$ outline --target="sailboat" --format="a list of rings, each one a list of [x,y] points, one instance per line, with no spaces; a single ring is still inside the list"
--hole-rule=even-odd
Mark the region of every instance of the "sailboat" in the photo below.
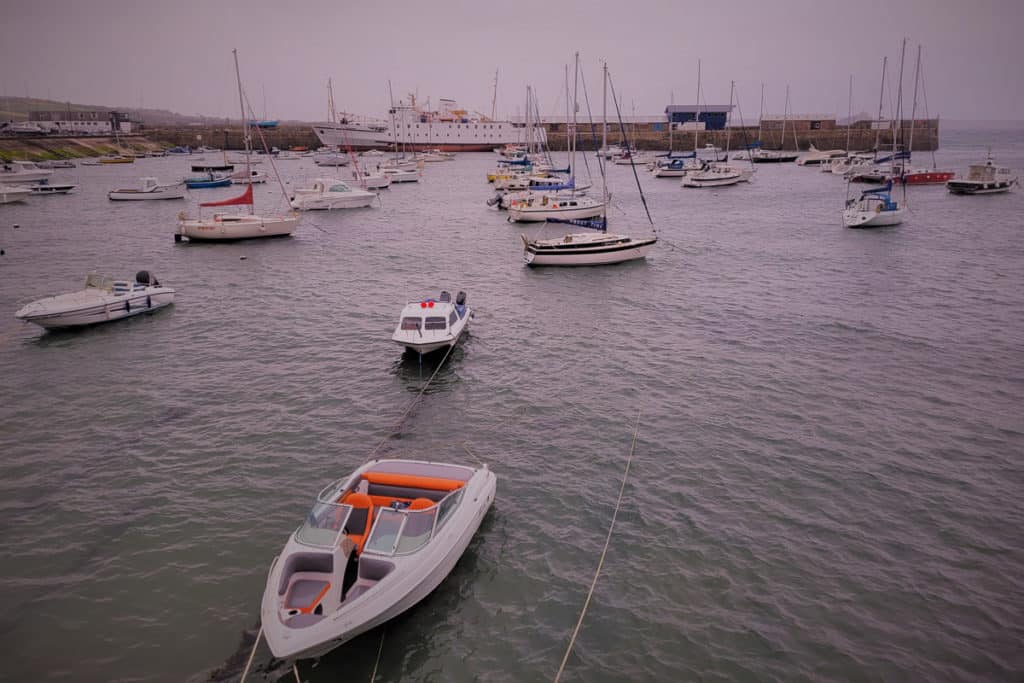
[[[750,160],[754,163],[786,163],[795,161],[799,155],[795,153],[788,153],[783,150],[785,138],[786,125],[788,121],[789,101],[789,87],[787,86],[780,146],[779,150],[764,150],[761,146],[760,134],[761,128],[761,124],[759,121],[759,137],[755,147],[751,149],[749,154]],[[762,83],[762,120],[763,118],[763,91],[764,87]]]
[[[199,207],[249,206],[249,214],[226,214],[214,213],[211,218],[198,217],[193,219],[187,217],[183,212],[179,214],[178,231],[175,235],[175,241],[179,243],[183,237],[191,240],[231,240],[290,235],[296,229],[299,219],[298,215],[295,211],[284,215],[255,215],[252,184],[248,184],[244,193],[240,196],[219,201],[200,203]],[[244,133],[246,174],[250,174],[251,141],[246,116],[237,56],[237,50],[233,50],[234,61],[241,113],[241,119]]]
[[[694,188],[718,187],[734,185],[749,179],[752,171],[743,170],[726,162],[722,163],[717,162],[709,165],[705,164],[703,168],[695,170],[685,175],[681,182],[681,187]],[[730,88],[729,112],[731,112],[735,87],[735,82],[733,81]],[[727,120],[727,147],[725,157],[728,160],[729,132]],[[699,106],[699,85],[698,87],[698,108]],[[695,135],[695,149],[696,147],[696,133]]]
[[[906,208],[906,185],[902,186],[904,194],[902,205],[891,198],[892,183],[890,179],[883,187],[863,191],[859,198],[847,199],[843,213],[843,222],[846,227],[855,228],[883,227],[901,224]],[[904,39],[902,45],[899,83],[893,121],[901,121],[902,111],[902,85],[906,40]],[[894,128],[893,132],[892,155],[894,159],[897,155],[897,136]],[[849,193],[849,182],[847,186]]]
[[[568,224],[595,230],[591,233],[571,233],[554,239],[531,239],[521,234],[524,246],[524,262],[529,266],[583,266],[613,264],[644,258],[657,241],[656,235],[646,238],[636,238],[628,235],[607,233],[607,173],[602,159],[602,198],[601,202],[602,212],[599,217],[587,219],[571,219],[549,218],[547,222]],[[605,95],[604,100],[604,120],[607,121],[607,86],[610,81],[606,63],[603,69]],[[569,133],[575,142],[576,117],[574,106],[572,127]],[[576,57],[576,74],[579,69],[579,56],[577,52]],[[626,136],[618,116],[624,140]]]
[[[893,181],[909,185],[934,184],[944,184],[951,180],[955,177],[955,172],[951,170],[938,168],[933,149],[932,153],[932,168],[913,167],[908,169],[906,163],[898,167],[899,173],[894,173]],[[916,113],[918,88],[919,84],[923,87],[923,74],[921,68],[921,46],[919,44],[915,69],[915,80],[909,141],[906,151],[908,163],[913,151],[913,144],[914,130],[916,126]],[[926,106],[926,121],[930,121],[928,114]]]

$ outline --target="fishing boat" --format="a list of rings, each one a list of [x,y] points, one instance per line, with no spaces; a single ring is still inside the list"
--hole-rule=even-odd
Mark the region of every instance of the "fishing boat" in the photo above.
[[[248,184],[244,193],[240,196],[219,201],[200,203],[199,207],[249,206],[249,214],[230,214],[214,213],[211,218],[188,218],[183,211],[178,215],[178,229],[174,236],[175,241],[179,242],[184,238],[194,241],[221,241],[282,236],[290,235],[298,226],[299,216],[294,211],[284,215],[267,214],[255,215],[252,184]],[[233,50],[234,61],[242,121],[246,121],[245,108],[237,56],[237,50]],[[251,140],[247,126],[244,136],[246,149],[245,160],[247,174],[251,172],[249,165]]]
[[[169,184],[161,184],[156,177],[142,177],[140,181],[140,188],[124,188],[108,191],[108,199],[114,201],[164,200],[169,199],[183,199],[185,195],[185,188],[183,183]]]
[[[74,184],[53,184],[45,181],[44,183],[33,185],[29,187],[32,193],[38,195],[47,195],[68,194],[78,186]]]
[[[0,205],[22,201],[32,194],[32,190],[27,186],[8,185],[0,184]]]
[[[295,189],[295,193],[291,200],[291,205],[294,209],[303,210],[325,210],[359,208],[369,206],[377,197],[376,193],[353,187],[342,181],[336,179],[322,178],[315,178],[310,187],[300,187]]]
[[[1018,181],[1018,175],[1008,167],[997,167],[994,163],[990,152],[986,163],[971,165],[966,177],[949,180],[946,184],[948,191],[953,194],[990,194],[1008,192]]]
[[[210,172],[202,175],[185,178],[183,182],[188,189],[203,189],[229,186],[233,183],[231,176],[217,173]]]
[[[274,657],[289,661],[319,656],[410,609],[437,588],[462,556],[495,498],[496,478],[486,465],[473,467],[417,460],[371,460],[346,478],[337,480],[321,490],[307,516],[272,563],[261,604],[261,619],[264,636]]]
[[[19,160],[5,161],[1,170],[0,168],[0,184],[9,184],[35,183],[48,180],[53,174],[53,170],[42,168],[32,162]]]
[[[16,318],[39,325],[47,329],[82,326],[111,321],[153,311],[173,303],[175,290],[161,285],[151,273],[144,270],[137,273],[133,282],[128,280],[118,280],[96,274],[88,274],[84,290],[38,300],[23,307],[15,314]]]
[[[851,228],[863,228],[893,226],[901,223],[906,208],[892,199],[890,193],[892,186],[891,182],[882,187],[869,189],[862,192],[859,198],[848,199],[843,215],[844,225]]]
[[[393,341],[407,349],[422,355],[454,346],[468,327],[473,311],[466,305],[466,292],[459,291],[453,304],[450,292],[442,291],[438,299],[428,298],[421,301],[408,303],[402,310],[399,323],[392,336]]]

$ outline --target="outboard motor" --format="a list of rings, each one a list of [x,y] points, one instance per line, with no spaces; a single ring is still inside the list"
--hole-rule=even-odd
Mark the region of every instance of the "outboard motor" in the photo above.
[[[463,307],[466,303],[466,293],[463,291],[458,291],[456,298],[456,304]]]
[[[490,207],[490,206],[494,206],[500,203],[503,197],[502,193],[499,193],[487,200],[486,204]]]
[[[135,278],[136,283],[142,284],[148,286],[159,286],[159,284],[155,277],[148,271],[143,270],[136,273]]]

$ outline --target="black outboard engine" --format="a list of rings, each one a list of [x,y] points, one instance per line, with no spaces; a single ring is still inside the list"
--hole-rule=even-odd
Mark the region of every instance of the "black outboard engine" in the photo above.
[[[466,293],[463,291],[458,291],[456,298],[456,304],[460,306],[464,306],[466,302]]]
[[[439,301],[442,302],[446,302],[451,303],[451,296],[450,292],[446,291],[442,291],[440,294]]]
[[[148,286],[159,286],[159,283],[153,275],[149,271],[144,270],[136,272],[135,279],[136,283]]]

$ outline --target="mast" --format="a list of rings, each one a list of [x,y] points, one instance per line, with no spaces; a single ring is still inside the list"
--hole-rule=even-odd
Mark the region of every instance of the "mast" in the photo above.
[[[728,161],[730,148],[731,129],[729,126],[729,119],[731,116],[731,112],[734,93],[735,81],[731,81],[730,88],[730,94],[729,109],[727,112],[726,128],[727,132],[725,156],[725,160]],[[715,156],[717,157],[717,152]]]
[[[848,116],[847,123],[847,141],[846,145],[847,157],[850,153],[852,122],[852,107],[853,75],[851,74],[849,78]]]
[[[694,146],[695,160],[698,149],[698,129],[700,109],[700,97],[701,75],[701,60],[698,59],[697,97],[696,100],[696,111],[694,121]]]
[[[391,117],[392,121],[392,131],[394,139],[393,142],[393,159],[398,159],[398,140],[396,120],[395,116],[396,114],[393,96],[392,85],[389,78],[388,85]]]
[[[762,81],[761,86],[761,97],[759,119],[758,142],[764,143],[761,141],[762,136],[762,126],[764,107],[764,84]]]
[[[496,69],[494,82],[494,86],[492,100],[492,108],[491,119],[494,120],[496,116],[496,101],[498,85],[498,77],[499,73],[498,69]]]
[[[603,212],[607,226],[607,184],[606,180],[607,176],[606,168],[604,159],[602,159],[599,166],[602,178],[602,194]],[[603,62],[603,122],[604,130],[607,131],[607,91],[608,75],[607,62]],[[577,55],[577,64],[578,62],[578,53]]]
[[[578,83],[579,81],[579,53],[575,52],[574,76],[572,118],[572,125],[569,132],[572,137],[570,160],[571,176],[574,180],[575,173],[576,135],[577,111]],[[572,195],[575,196],[575,182],[573,182]]]
[[[784,105],[784,112],[783,125],[781,137],[780,150],[784,150],[785,130],[786,124],[788,119],[789,101],[789,86],[787,83],[786,89],[786,93]]]
[[[876,128],[876,138],[874,146],[875,157],[877,158],[880,141],[880,133],[882,122],[885,78],[887,69],[887,56],[883,56],[883,61],[880,90],[878,122]]]
[[[908,146],[907,151],[908,155],[912,155],[914,131],[915,126],[917,99],[921,57],[921,46],[919,43],[915,68],[914,85],[914,91],[912,107],[912,113]]]
[[[902,42],[896,106],[895,109],[895,119],[893,127],[893,143],[892,147],[893,157],[891,165],[891,169],[895,170],[897,147],[897,131],[896,126],[899,125],[900,141],[903,137],[902,104],[902,86],[905,57],[906,37]]]
[[[602,130],[602,152],[607,153],[607,63],[603,61],[603,102],[602,119],[603,123]],[[567,94],[568,92],[568,85],[567,87]]]
[[[337,116],[333,96],[332,81],[329,77],[327,86],[328,94],[328,120],[333,123],[337,120]]]
[[[566,142],[567,148],[567,155],[569,151],[568,124],[570,116],[569,88],[568,77],[568,66],[567,63],[564,67],[564,80],[566,99],[566,117],[567,137]],[[574,169],[570,167],[570,177],[574,179]]]
[[[243,130],[243,140],[245,149],[246,171],[246,176],[250,183],[250,189],[252,179],[250,154],[251,148],[247,122],[245,114],[244,101],[241,84],[239,67],[237,55],[237,49],[232,49],[236,74],[236,79],[238,91]],[[250,215],[254,215],[254,205],[249,203]]]

